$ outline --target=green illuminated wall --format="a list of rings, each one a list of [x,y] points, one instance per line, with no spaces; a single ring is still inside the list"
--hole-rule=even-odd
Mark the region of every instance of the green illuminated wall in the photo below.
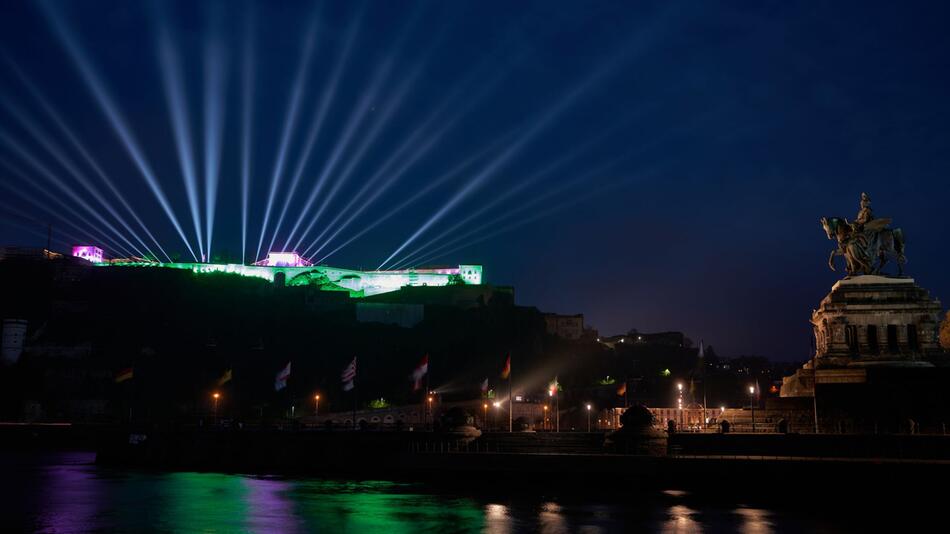
[[[143,263],[100,263],[98,267],[144,267],[189,270],[197,274],[218,273],[227,273],[258,278],[273,282],[277,273],[283,273],[287,286],[317,286],[326,291],[346,291],[353,297],[371,296],[397,290],[405,286],[444,286],[452,284],[478,285],[482,283],[482,265],[462,265],[450,268],[416,269],[393,271],[362,271],[324,266],[292,267],[277,267],[234,264],[186,263]]]

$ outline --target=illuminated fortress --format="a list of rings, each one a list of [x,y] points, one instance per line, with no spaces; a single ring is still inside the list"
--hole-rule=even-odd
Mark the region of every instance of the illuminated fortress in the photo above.
[[[279,285],[294,286],[315,286],[324,291],[347,291],[352,298],[360,298],[395,291],[407,286],[481,285],[482,281],[482,266],[478,265],[377,271],[364,271],[319,265],[311,265],[297,254],[292,252],[271,252],[266,259],[252,265],[199,263],[163,263],[137,259],[102,260],[102,251],[89,246],[73,247],[73,255],[91,261],[98,266],[114,266],[189,270],[197,274],[216,273],[227,273],[264,279]]]

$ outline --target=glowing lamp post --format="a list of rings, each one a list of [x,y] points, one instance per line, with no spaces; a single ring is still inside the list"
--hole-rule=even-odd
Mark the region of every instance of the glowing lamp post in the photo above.
[[[216,423],[218,403],[220,396],[219,392],[214,392],[212,396],[213,398],[213,420],[216,425]]]
[[[317,394],[314,396],[315,404],[315,415],[316,417],[319,413],[319,404],[320,396],[321,395]]]
[[[500,402],[494,402],[493,405],[495,409],[496,409],[493,416],[493,428],[495,425],[495,421],[496,423],[498,409],[500,408]]]
[[[547,415],[548,408],[549,410],[548,405],[544,405],[543,408],[543,416],[542,427],[545,431],[547,429],[548,413]]]
[[[587,415],[588,431],[590,434],[591,430],[591,411],[592,407],[591,404],[587,404],[586,407],[587,411]]]
[[[432,408],[433,398],[430,394],[427,399],[427,423],[428,425],[428,420],[432,419]]]
[[[678,407],[680,423],[680,427],[683,428],[683,388],[684,386],[682,382],[677,382],[678,398]]]
[[[754,401],[755,389],[754,385],[749,387],[750,401],[751,414],[752,424],[752,432],[755,433],[755,405]]]
[[[483,407],[483,424],[487,429],[488,425],[487,418],[488,404],[484,402]]]

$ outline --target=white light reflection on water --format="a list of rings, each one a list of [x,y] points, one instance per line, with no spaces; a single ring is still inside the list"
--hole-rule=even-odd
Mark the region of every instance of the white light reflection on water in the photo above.
[[[484,508],[485,524],[484,532],[487,534],[506,534],[512,532],[512,520],[509,514],[508,507],[502,504],[493,504],[486,504]]]
[[[540,508],[539,519],[540,531],[547,533],[564,533],[569,532],[568,524],[561,510],[561,506],[553,502],[544,502]]]
[[[665,533],[673,533],[677,534],[684,533],[696,533],[703,532],[701,524],[693,518],[697,511],[682,504],[678,504],[670,507],[667,515],[668,517],[662,526],[661,531]]]
[[[741,506],[733,512],[743,520],[739,530],[742,534],[769,534],[774,532],[774,525],[769,511],[761,509]]]

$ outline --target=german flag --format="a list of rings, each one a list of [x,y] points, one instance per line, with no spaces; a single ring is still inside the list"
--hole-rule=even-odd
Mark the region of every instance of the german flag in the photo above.
[[[510,353],[507,357],[504,367],[500,375],[502,379],[508,379],[510,375],[511,371],[511,358]]]
[[[129,380],[133,378],[133,367],[129,367],[121,370],[117,372],[114,379],[115,383],[120,383]]]

